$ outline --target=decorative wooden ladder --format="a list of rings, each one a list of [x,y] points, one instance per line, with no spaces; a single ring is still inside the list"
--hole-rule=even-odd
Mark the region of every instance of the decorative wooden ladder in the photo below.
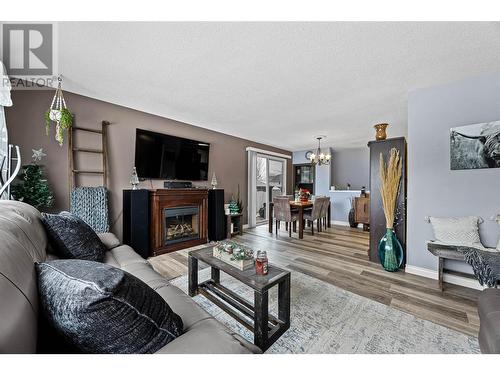
[[[110,123],[107,121],[102,121],[101,125],[101,129],[97,129],[75,126],[71,127],[68,133],[68,144],[69,166],[69,194],[71,197],[71,193],[77,184],[77,175],[84,174],[94,174],[102,176],[103,186],[107,188],[107,177],[108,179],[107,162],[108,157],[107,148],[107,127]],[[102,156],[102,170],[79,169],[75,167],[75,162],[74,155],[79,152],[101,154]],[[74,132],[77,131],[101,134],[101,148],[99,149],[80,147],[76,147],[74,144]]]

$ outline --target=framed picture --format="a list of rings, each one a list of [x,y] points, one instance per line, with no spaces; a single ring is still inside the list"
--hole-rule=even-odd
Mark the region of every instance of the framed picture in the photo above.
[[[450,166],[452,170],[476,169],[489,168],[500,168],[500,120],[495,122],[483,123],[468,125],[450,129]]]

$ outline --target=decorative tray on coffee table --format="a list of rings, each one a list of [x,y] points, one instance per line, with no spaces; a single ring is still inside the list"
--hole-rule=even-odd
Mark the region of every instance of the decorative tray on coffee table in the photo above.
[[[238,243],[233,241],[229,241],[225,240],[217,243],[213,248],[213,257],[218,259],[240,270],[246,270],[252,268],[254,264],[253,250],[247,246]]]

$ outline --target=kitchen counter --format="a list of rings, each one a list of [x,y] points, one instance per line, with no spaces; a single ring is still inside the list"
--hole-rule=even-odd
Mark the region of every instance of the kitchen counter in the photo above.
[[[336,222],[340,222],[344,224],[348,224],[348,218],[349,212],[351,208],[351,199],[355,197],[359,197],[361,193],[361,190],[330,190],[329,194],[331,201],[331,215],[332,221]],[[366,192],[369,193],[369,191]]]

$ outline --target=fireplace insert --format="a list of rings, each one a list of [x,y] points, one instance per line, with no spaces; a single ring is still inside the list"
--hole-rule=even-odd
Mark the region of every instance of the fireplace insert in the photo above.
[[[163,239],[164,237],[164,244],[168,245],[200,238],[199,228],[200,224],[199,210],[198,206],[190,206],[186,207],[164,208],[164,215],[165,229]]]

